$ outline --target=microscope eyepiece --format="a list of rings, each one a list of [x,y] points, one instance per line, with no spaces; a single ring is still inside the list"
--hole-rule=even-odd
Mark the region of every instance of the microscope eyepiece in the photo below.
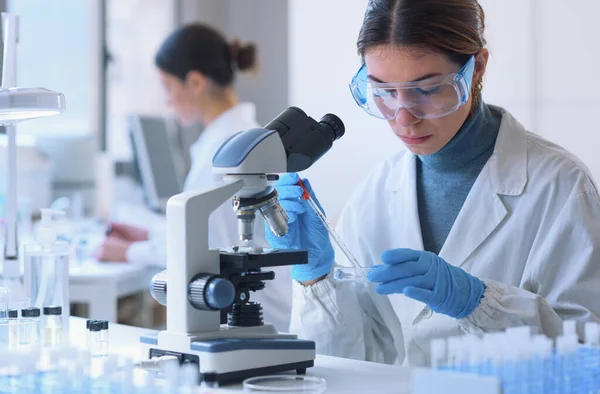
[[[265,129],[278,131],[287,156],[287,172],[297,172],[305,170],[311,166],[331,148],[334,142],[343,136],[345,132],[345,128],[343,123],[340,118],[333,114],[329,113],[323,116],[318,122],[314,119],[306,115],[304,111],[296,107],[289,107],[281,113],[274,119],[265,126]]]
[[[334,136],[333,141],[337,140],[343,136],[345,132],[345,127],[341,119],[337,116],[333,114],[329,113],[322,117],[319,123],[325,127],[330,127]]]

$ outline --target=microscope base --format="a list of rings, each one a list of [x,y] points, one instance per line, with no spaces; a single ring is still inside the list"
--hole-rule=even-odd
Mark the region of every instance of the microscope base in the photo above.
[[[216,373],[219,384],[235,383],[251,377],[295,370],[299,374],[304,374],[307,368],[313,367],[316,354],[314,341],[284,338],[224,338],[191,342],[190,346],[186,349],[177,349],[159,344],[159,337],[155,335],[147,335],[140,338],[141,356],[145,359],[167,355],[175,355],[180,359],[180,363],[194,363],[199,366],[200,378],[205,373]]]

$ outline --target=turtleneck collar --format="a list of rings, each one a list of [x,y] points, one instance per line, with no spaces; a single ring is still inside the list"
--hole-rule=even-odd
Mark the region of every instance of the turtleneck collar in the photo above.
[[[467,167],[472,163],[482,156],[492,151],[500,128],[501,118],[494,115],[486,104],[482,101],[471,115],[467,119],[456,135],[440,150],[434,154],[418,156],[423,165],[437,172],[446,172],[455,171]]]

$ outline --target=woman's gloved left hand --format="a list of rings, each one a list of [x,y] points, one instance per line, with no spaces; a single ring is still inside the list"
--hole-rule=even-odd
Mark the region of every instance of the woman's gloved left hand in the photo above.
[[[394,293],[400,293],[424,303],[432,310],[458,319],[467,317],[474,311],[481,301],[485,288],[484,282],[465,271],[446,262],[434,253],[409,249],[394,249],[386,251],[382,254],[381,259],[384,264],[376,266],[369,272],[368,279],[373,282],[380,282],[375,289],[377,293],[386,295]]]

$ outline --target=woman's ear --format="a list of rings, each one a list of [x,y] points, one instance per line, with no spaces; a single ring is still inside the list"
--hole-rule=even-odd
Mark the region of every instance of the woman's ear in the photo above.
[[[205,92],[207,88],[208,82],[207,78],[201,73],[197,71],[189,71],[186,76],[185,84],[194,96],[201,96]]]
[[[489,52],[485,47],[476,55],[475,59],[474,82],[475,86],[481,82],[486,70],[489,57]]]

